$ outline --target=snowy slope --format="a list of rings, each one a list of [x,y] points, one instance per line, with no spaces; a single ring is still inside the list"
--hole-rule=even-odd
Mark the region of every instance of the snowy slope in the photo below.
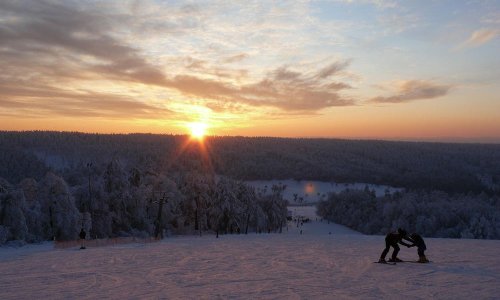
[[[428,257],[435,262],[429,264],[399,263],[395,266],[375,264],[384,246],[383,236],[366,236],[334,224],[327,224],[313,219],[313,222],[304,224],[302,236],[293,223],[281,234],[224,235],[217,239],[212,235],[169,238],[160,243],[146,244],[133,244],[98,248],[53,250],[44,245],[25,247],[15,250],[6,248],[0,249],[0,299],[121,298],[214,299],[224,298],[263,299],[356,299],[360,298],[459,299],[498,299],[500,292],[500,259],[498,255],[500,248],[500,241],[439,239],[426,239],[428,247]],[[404,248],[399,257],[412,261],[417,257],[415,248]],[[301,214],[315,213],[311,208],[299,208]]]

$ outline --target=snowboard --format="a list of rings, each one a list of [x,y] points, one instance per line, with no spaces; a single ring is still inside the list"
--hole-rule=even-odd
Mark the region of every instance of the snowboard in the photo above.
[[[375,263],[389,265],[396,265],[396,262],[386,262],[384,263],[376,261],[372,263]]]

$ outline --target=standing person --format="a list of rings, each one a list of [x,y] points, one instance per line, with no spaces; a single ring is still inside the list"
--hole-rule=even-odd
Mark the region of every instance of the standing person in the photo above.
[[[82,226],[80,233],[79,232],[79,236],[81,241],[81,248],[79,249],[86,249],[85,244],[86,233],[84,229],[83,228]]]
[[[386,262],[385,258],[390,249],[390,247],[393,247],[393,251],[391,259],[388,260],[391,262],[400,262],[403,261],[396,257],[400,249],[398,245],[398,243],[399,243],[408,247],[412,246],[402,241],[404,239],[410,242],[414,242],[407,237],[407,233],[404,229],[400,228],[396,231],[398,232],[393,232],[386,235],[385,240],[386,246],[381,255],[380,260],[379,258],[379,263],[386,263]]]
[[[413,242],[413,244],[409,246],[411,247],[418,246],[417,253],[419,257],[418,263],[427,263],[430,261],[426,258],[425,253],[426,247],[425,243],[423,239],[420,235],[416,233],[412,233],[410,236],[410,238]]]

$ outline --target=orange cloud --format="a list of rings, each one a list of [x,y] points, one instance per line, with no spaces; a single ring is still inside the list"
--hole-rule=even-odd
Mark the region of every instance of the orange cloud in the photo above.
[[[399,84],[398,89],[398,93],[392,96],[386,97],[381,96],[370,99],[368,102],[375,103],[403,103],[412,101],[417,100],[430,99],[440,97],[445,95],[450,91],[451,86],[447,85],[441,85],[426,81],[416,80],[409,80],[407,81],[403,81]]]
[[[187,68],[205,74],[215,74],[216,79],[189,73],[179,74],[167,73],[163,66],[151,62],[136,48],[119,39],[113,32],[115,25],[122,17],[110,14],[104,18],[100,12],[79,9],[62,4],[41,1],[28,4],[22,2],[0,3],[0,9],[5,13],[17,16],[14,22],[8,18],[0,19],[0,38],[2,45],[0,56],[3,72],[0,82],[4,87],[0,92],[3,101],[0,106],[21,107],[32,104],[32,113],[37,109],[45,109],[52,112],[84,115],[99,114],[99,108],[104,116],[112,113],[111,106],[116,105],[116,116],[127,113],[146,116],[151,112],[150,116],[167,113],[166,109],[147,104],[132,97],[124,97],[105,92],[92,92],[92,82],[98,80],[121,83],[130,82],[176,90],[182,94],[210,101],[211,105],[220,102],[219,108],[228,107],[225,103],[244,105],[252,107],[273,107],[284,111],[309,113],[333,106],[353,105],[354,101],[341,95],[339,91],[351,87],[346,83],[330,79],[349,66],[350,61],[337,61],[321,67],[311,75],[293,70],[288,66],[278,67],[253,83],[235,84],[233,79],[246,74],[247,70],[242,69],[236,70],[217,68],[210,70],[205,61],[190,58]],[[225,63],[237,62],[247,58],[248,54],[242,53],[226,58]],[[39,98],[38,102],[26,101],[26,97]],[[62,83],[67,87],[64,91],[58,88]],[[83,90],[74,85],[86,86]],[[30,78],[28,83],[24,78]]]
[[[462,47],[478,47],[482,45],[487,43],[495,38],[499,35],[500,35],[500,30],[496,29],[485,28],[481,28],[481,29],[474,31],[469,38],[469,39],[462,44]]]

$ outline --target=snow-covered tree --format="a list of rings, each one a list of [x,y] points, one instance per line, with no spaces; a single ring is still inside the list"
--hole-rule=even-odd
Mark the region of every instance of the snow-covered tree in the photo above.
[[[493,239],[500,238],[499,231],[500,210],[494,207],[498,200],[494,197],[490,197],[486,195],[449,195],[443,192],[403,192],[376,198],[363,191],[346,191],[336,194],[331,194],[327,200],[319,203],[317,209],[319,215],[330,220],[350,227],[365,233],[376,234],[384,234],[401,226],[411,232],[417,232],[425,236],[437,237]]]
[[[62,240],[74,239],[77,237],[81,224],[82,217],[75,205],[75,202],[65,181],[61,177],[49,172],[41,182],[38,197],[41,207],[42,230],[46,238],[54,237],[55,239]]]
[[[27,236],[28,232],[28,228],[26,224],[26,220],[24,214],[25,207],[26,205],[24,195],[22,190],[12,190],[0,194],[0,224],[4,226],[8,232],[7,235],[7,240],[25,240]]]

